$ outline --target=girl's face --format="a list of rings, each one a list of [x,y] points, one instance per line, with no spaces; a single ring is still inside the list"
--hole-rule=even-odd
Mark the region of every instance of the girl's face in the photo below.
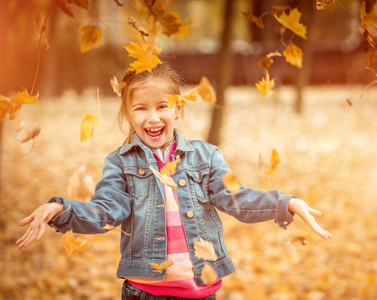
[[[154,148],[159,148],[162,154],[173,139],[174,121],[182,109],[180,105],[176,104],[174,108],[170,109],[168,107],[167,91],[163,88],[157,85],[153,85],[135,89],[131,95],[131,112],[129,121],[133,126],[140,139],[148,146]]]

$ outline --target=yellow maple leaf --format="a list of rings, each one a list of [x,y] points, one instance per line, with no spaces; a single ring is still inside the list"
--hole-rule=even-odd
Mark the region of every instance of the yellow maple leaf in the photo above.
[[[197,97],[195,96],[197,95],[166,95],[168,99],[168,106],[170,109],[174,107],[175,103],[177,103],[183,106],[186,105],[187,105],[187,101],[191,101],[195,102]]]
[[[217,280],[217,274],[215,270],[212,266],[207,263],[206,263],[203,268],[201,274],[201,278],[204,284],[208,284],[212,283]]]
[[[228,189],[230,193],[234,193],[240,190],[240,184],[233,174],[229,171],[225,173],[225,174],[223,177],[223,182],[224,186]]]
[[[149,166],[149,168],[153,173],[162,183],[167,185],[173,189],[175,189],[176,191],[177,185],[173,180],[173,179],[165,174],[161,174],[151,166]]]
[[[148,55],[147,51],[148,49],[147,43],[138,35],[135,36],[141,41],[139,42],[130,42],[129,45],[124,47],[128,52],[130,57],[137,58],[134,62],[130,64],[130,71],[136,71],[136,73],[140,73],[146,70],[150,72],[153,68],[162,63],[157,55],[162,52],[162,48],[154,47],[152,55]]]
[[[80,129],[81,132],[80,137],[80,141],[86,140],[92,138],[95,129],[95,131],[100,135],[101,125],[99,117],[93,114],[87,114],[85,118],[82,121]]]
[[[170,172],[170,176],[174,175],[175,173],[176,167],[177,165],[181,160],[179,156],[177,156],[176,160],[170,162],[163,167],[160,172],[163,175],[167,173],[168,172]]]
[[[280,167],[280,158],[276,150],[274,148],[271,155],[270,164],[270,168],[265,171],[266,174],[269,175],[270,175],[276,172]]]
[[[187,27],[193,22],[189,19],[182,20],[179,15],[174,9],[173,11],[164,13],[159,20],[160,21],[163,28],[163,33],[169,37],[173,34],[180,38],[184,36],[188,36],[191,32],[191,30]]]
[[[270,79],[270,76],[267,70],[266,69],[266,74],[265,78],[261,78],[263,79],[257,83],[256,82],[257,91],[261,94],[265,96],[267,98],[272,95],[273,92],[272,89],[275,85],[275,81],[274,79]]]
[[[84,251],[89,245],[90,240],[84,240],[80,237],[75,238],[73,232],[71,231],[67,231],[63,236],[61,240],[60,246],[64,246],[66,250],[68,256],[72,256],[74,253]]]
[[[81,34],[80,39],[80,48],[81,52],[86,52],[92,48],[92,47],[97,45],[101,42],[102,38],[102,33],[100,29],[96,26],[89,25],[82,27],[80,30]]]
[[[9,99],[5,97],[0,95],[0,121],[2,121],[5,117],[8,112],[11,111],[12,107],[12,105]]]
[[[302,61],[303,53],[301,49],[292,43],[291,44],[287,46],[283,53],[284,56],[287,62],[294,66],[298,68],[302,68]]]
[[[110,79],[110,84],[113,89],[114,93],[118,95],[119,96],[121,96],[122,92],[122,91],[126,86],[127,84],[124,82],[120,82],[119,84],[117,77],[115,76],[114,75],[112,79]]]
[[[2,121],[5,117],[8,112],[9,114],[9,119],[13,119],[17,117],[19,111],[23,104],[28,103],[33,103],[38,99],[39,95],[34,96],[30,96],[27,90],[23,90],[25,91],[18,92],[14,97],[10,99],[6,97],[0,95],[0,121]]]
[[[274,16],[277,21],[285,27],[289,29],[297,35],[305,39],[307,39],[306,34],[306,26],[305,26],[299,22],[300,19],[302,14],[299,12],[297,8],[293,8],[295,9],[290,10],[289,15],[288,15],[283,11],[281,15],[278,16],[276,13]]]
[[[169,260],[167,261],[166,261],[160,264],[156,263],[149,263],[152,267],[153,268],[158,270],[162,270],[167,268],[175,264],[174,263],[174,262]]]

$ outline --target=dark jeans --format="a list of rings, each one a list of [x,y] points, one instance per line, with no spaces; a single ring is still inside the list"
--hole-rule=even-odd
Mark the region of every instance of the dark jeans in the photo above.
[[[156,296],[148,293],[137,288],[133,286],[126,280],[125,281],[122,290],[122,300],[175,300],[192,300],[192,298],[187,298],[168,296]],[[195,299],[206,300],[215,300],[217,295],[213,294],[212,295],[205,297],[201,298],[197,298]]]

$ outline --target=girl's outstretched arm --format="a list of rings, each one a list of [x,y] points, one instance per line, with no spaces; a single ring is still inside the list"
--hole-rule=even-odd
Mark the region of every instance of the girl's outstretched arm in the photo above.
[[[45,231],[48,222],[63,210],[63,205],[58,203],[49,203],[41,206],[36,209],[32,214],[20,221],[19,225],[22,226],[31,223],[27,231],[16,243],[19,249],[28,247],[32,243],[36,240],[38,241],[42,236]]]
[[[321,227],[316,221],[314,217],[315,216],[320,216],[321,212],[317,210],[310,208],[307,204],[307,203],[300,199],[294,198],[293,198],[289,200],[288,205],[288,210],[292,213],[296,214],[303,219],[306,224],[316,233],[322,237],[326,239],[330,238],[333,236],[332,235]]]

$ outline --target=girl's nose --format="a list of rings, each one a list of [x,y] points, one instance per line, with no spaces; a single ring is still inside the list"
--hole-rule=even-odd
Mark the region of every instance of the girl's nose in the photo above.
[[[158,112],[154,110],[152,110],[149,116],[148,121],[151,123],[155,123],[159,121],[160,119]]]

